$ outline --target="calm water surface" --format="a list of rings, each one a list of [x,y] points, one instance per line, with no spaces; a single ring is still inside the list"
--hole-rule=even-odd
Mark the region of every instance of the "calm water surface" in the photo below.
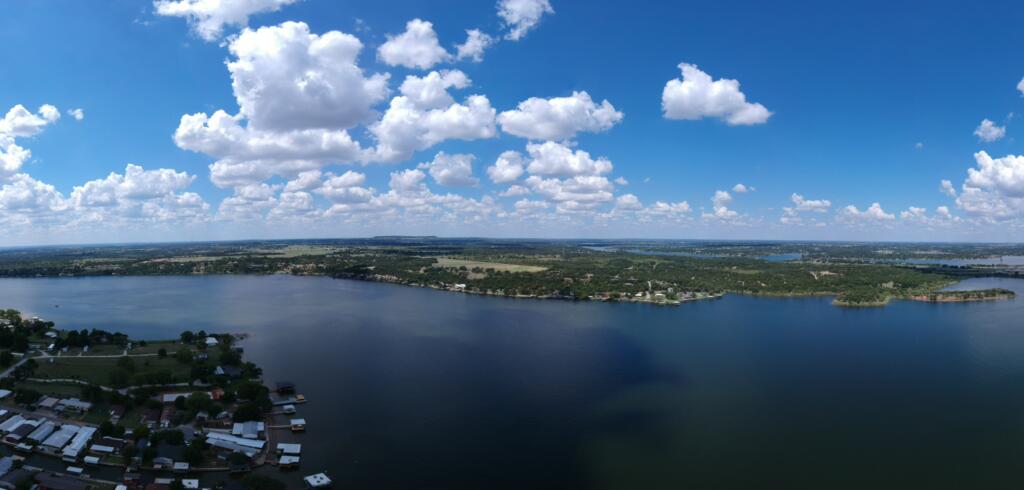
[[[0,305],[56,321],[61,328],[101,328],[149,339],[175,337],[184,329],[252,334],[245,344],[247,356],[262,366],[267,380],[292,379],[312,402],[300,408],[310,430],[303,438],[303,475],[326,469],[345,488],[866,488],[1020,488],[1024,472],[1024,301],[936,305],[901,301],[880,309],[843,309],[831,306],[828,298],[786,299],[735,297],[671,307],[490,298],[389,285],[308,277],[219,276],[0,280]],[[1012,280],[971,280],[961,287],[1006,287],[1024,294],[1024,283]]]

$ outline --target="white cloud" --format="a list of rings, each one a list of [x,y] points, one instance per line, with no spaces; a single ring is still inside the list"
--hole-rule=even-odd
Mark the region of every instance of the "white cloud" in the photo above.
[[[732,192],[739,194],[756,191],[755,187],[746,185],[741,183],[738,183],[732,187]]]
[[[991,222],[1020,217],[1024,212],[1024,156],[1009,155],[995,160],[985,152],[981,151],[975,155],[976,168],[968,168],[968,175],[958,194],[951,184],[947,185],[943,180],[944,193],[955,198],[958,207],[972,216],[986,222]]]
[[[37,112],[33,113],[20,104],[12,107],[0,121],[0,182],[18,172],[31,157],[31,151],[16,143],[16,138],[26,138],[34,136],[43,131],[45,127],[56,122],[60,117],[60,111],[55,107],[48,104],[41,106]]]
[[[456,46],[457,52],[456,59],[459,60],[469,59],[475,62],[482,62],[484,51],[494,43],[494,39],[489,35],[477,29],[467,30],[467,38],[465,42]]]
[[[791,196],[791,200],[795,206],[792,209],[799,212],[808,211],[822,213],[826,212],[832,205],[831,201],[823,199],[813,200],[806,199],[801,195],[794,192]]]
[[[218,159],[210,168],[212,181],[219,186],[245,185],[258,182],[275,176],[292,177],[303,171],[320,168],[328,164],[352,162],[362,157],[361,149],[345,130],[310,129],[286,131],[262,131],[240,125],[241,117],[229,115],[223,111],[217,111],[211,116],[201,113],[183,116],[174,136],[176,144],[183,149],[204,153]]]
[[[1022,78],[1022,79],[1017,85],[1017,90],[1020,91],[1024,96],[1024,78]]]
[[[638,210],[644,207],[637,196],[630,194],[624,194],[616,198],[615,209],[620,210]]]
[[[697,120],[707,117],[715,117],[725,120],[728,125],[749,125],[765,123],[773,113],[760,104],[747,102],[746,97],[740,90],[740,85],[738,81],[730,79],[713,80],[711,76],[699,69],[696,65],[681,63],[682,79],[672,79],[665,85],[662,96],[662,108],[665,117],[669,119]]]
[[[471,187],[479,184],[479,179],[473,176],[472,165],[475,156],[468,154],[448,154],[440,151],[431,162],[420,164],[419,168],[428,170],[429,174],[438,185],[449,187]]]
[[[886,213],[879,203],[875,202],[870,205],[871,206],[862,212],[855,205],[848,205],[840,211],[840,219],[851,223],[856,222],[876,221],[877,222],[891,221],[895,219],[895,215],[890,213]]]
[[[964,185],[986,190],[993,190],[1003,195],[1017,198],[1024,197],[1024,155],[1017,156],[1009,155],[1002,158],[994,159],[983,150],[975,154],[976,168],[968,169],[968,177]]]
[[[487,172],[489,178],[495,183],[500,184],[509,183],[515,181],[524,174],[525,170],[522,155],[515,151],[504,151],[497,159],[494,165],[488,167]]]
[[[312,34],[305,23],[286,22],[279,25],[244,31],[229,41],[229,50],[234,57],[227,62],[240,112],[233,116],[221,110],[209,115],[202,113],[183,116],[175,135],[176,144],[184,149],[205,153],[217,159],[211,166],[211,179],[219,186],[243,186],[257,183],[275,176],[293,178],[301,172],[318,169],[328,165],[364,161],[366,153],[347,131],[355,125],[369,123],[375,116],[374,106],[386,98],[388,75],[378,74],[366,77],[356,61],[363,44],[353,36],[337,31],[331,31],[320,35]]]
[[[452,72],[447,75],[431,73],[424,78],[435,78],[439,83],[403,83],[403,95],[394,97],[381,120],[369,128],[377,140],[377,145],[367,157],[369,161],[397,162],[410,158],[413,152],[426,149],[443,141],[452,139],[469,140],[493,138],[496,134],[495,111],[485,95],[470,95],[462,104],[456,103],[444,92],[443,96],[424,97],[420,91],[412,96],[404,94],[404,88],[416,86],[434,86],[443,85],[452,79]],[[449,104],[439,108],[438,104]],[[459,89],[459,85],[449,85]]]
[[[543,15],[555,13],[548,0],[500,0],[497,6],[499,15],[503,20],[508,30],[506,39],[517,41],[524,37],[530,30],[538,24]]]
[[[567,177],[565,176],[597,175],[609,173],[613,168],[612,163],[604,157],[593,159],[588,152],[581,150],[575,150],[563,144],[549,141],[541,144],[531,143],[526,146],[531,159],[527,167],[528,172],[535,175]]]
[[[388,75],[379,73],[366,78],[356,61],[363,45],[356,37],[339,31],[330,31],[322,35],[312,34],[306,24],[299,22],[286,22],[279,25],[245,30],[229,43],[229,51],[235,58],[228,61],[227,66],[233,81],[232,86],[242,114],[254,129],[280,131],[317,128],[326,129],[346,129],[371,119],[373,115],[372,107],[386,98]]]
[[[320,186],[322,173],[320,170],[310,170],[308,171],[300,172],[294,179],[287,182],[284,189],[285,192],[302,192],[314,190]]]
[[[445,71],[434,71],[422,77],[414,76],[407,76],[400,87],[400,93],[407,98],[416,107],[422,109],[434,109],[446,107],[456,102],[448,92],[449,88],[464,89],[472,83],[463,72],[458,70]]]
[[[277,11],[282,7],[293,3],[297,0],[154,0],[154,6],[158,15],[186,18],[194,33],[206,41],[214,41],[220,38],[225,26],[229,25],[241,27],[245,27],[251,14]]]
[[[974,134],[976,136],[983,142],[993,142],[1004,137],[1006,132],[1006,128],[998,126],[992,121],[988,119],[983,119],[979,126],[975,129]]]
[[[440,44],[431,22],[418,19],[412,19],[406,25],[406,31],[396,36],[389,35],[386,42],[378,47],[378,57],[386,64],[392,66],[403,66],[409,68],[428,69],[439,63],[449,60],[451,56]]]
[[[945,179],[941,181],[940,189],[942,193],[950,197],[957,198],[957,193],[951,181]]]
[[[915,149],[919,150],[923,149],[925,145],[924,144],[923,142],[918,142],[914,144]]]
[[[541,196],[550,201],[561,203],[571,202],[571,206],[575,206],[580,203],[588,203],[592,205],[613,200],[613,185],[606,177],[595,175],[579,175],[566,179],[559,179],[555,178],[545,179],[533,174],[525,180],[525,184],[533,194]]]
[[[79,108],[68,109],[67,114],[77,121],[82,121],[85,116],[84,109]]]
[[[60,117],[60,111],[55,107],[48,104],[41,105],[37,113],[33,113],[20,104],[11,107],[0,122],[0,135],[6,135],[10,137],[29,137],[37,135],[47,126],[58,121]]]
[[[364,186],[366,178],[364,174],[352,171],[346,171],[342,176],[330,174],[321,187],[315,191],[335,204],[347,204],[368,202],[373,196],[375,192],[373,188],[369,188]]]
[[[738,213],[728,208],[728,204],[734,199],[728,192],[721,190],[716,190],[715,194],[711,197],[713,213],[705,213],[702,215],[704,219],[709,219],[730,220],[738,217]]]
[[[559,140],[573,138],[579,131],[598,132],[606,131],[622,120],[623,114],[617,110],[605,99],[600,105],[594,103],[587,91],[575,92],[570,96],[546,99],[533,97],[519,103],[516,109],[503,112],[497,118],[504,132],[533,140]]]
[[[621,176],[619,176],[612,181],[617,185],[623,186],[627,186],[629,184],[628,180]]]
[[[505,190],[498,194],[502,197],[513,197],[525,195],[530,194],[529,189],[521,185],[511,185]]]
[[[75,219],[81,222],[145,221],[163,221],[206,220],[209,206],[199,195],[192,192],[181,192],[192,184],[196,177],[187,173],[165,168],[146,170],[139,165],[128,164],[123,174],[112,172],[105,178],[89,181],[79,186],[75,186],[68,201],[76,213]]]

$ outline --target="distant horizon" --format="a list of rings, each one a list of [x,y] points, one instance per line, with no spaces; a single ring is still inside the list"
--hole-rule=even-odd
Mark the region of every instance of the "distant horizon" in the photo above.
[[[59,243],[16,245],[0,245],[0,251],[7,250],[43,248],[108,247],[122,247],[156,245],[199,244],[207,243],[218,244],[264,242],[344,241],[350,240],[399,239],[475,240],[539,242],[631,242],[680,242],[713,243],[813,243],[836,244],[883,244],[906,245],[963,245],[1024,246],[1024,242],[938,241],[892,240],[849,240],[777,239],[741,238],[733,239],[711,238],[646,238],[606,237],[602,238],[586,237],[505,237],[421,235],[376,235],[372,236],[285,238],[242,238],[203,240],[174,240],[156,241]]]

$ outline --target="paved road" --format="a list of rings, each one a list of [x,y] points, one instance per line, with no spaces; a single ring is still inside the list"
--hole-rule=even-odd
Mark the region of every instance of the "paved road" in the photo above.
[[[3,379],[9,376],[16,369],[24,363],[31,358],[31,353],[26,353],[19,361],[1,373],[0,374],[0,379]]]

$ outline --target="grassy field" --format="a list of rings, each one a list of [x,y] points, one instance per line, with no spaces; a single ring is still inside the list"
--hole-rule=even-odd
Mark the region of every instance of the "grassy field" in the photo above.
[[[28,381],[22,381],[17,383],[17,387],[32,390],[42,394],[60,398],[67,397],[76,397],[81,396],[82,386],[73,384],[41,383]]]
[[[34,377],[38,378],[61,379],[76,379],[102,385],[109,385],[111,381],[111,373],[119,369],[117,363],[120,358],[91,358],[87,356],[63,356],[54,358],[52,363],[47,359],[38,359],[39,364]],[[134,375],[143,375],[167,370],[176,381],[185,381],[190,375],[190,366],[182,363],[171,357],[162,358],[154,357],[138,357],[134,358],[136,368]]]
[[[450,258],[446,257],[439,257],[434,265],[435,267],[448,268],[454,268],[465,267],[469,269],[479,268],[484,269],[493,269],[497,271],[512,272],[542,272],[548,269],[546,267],[526,265],[476,261]]]

